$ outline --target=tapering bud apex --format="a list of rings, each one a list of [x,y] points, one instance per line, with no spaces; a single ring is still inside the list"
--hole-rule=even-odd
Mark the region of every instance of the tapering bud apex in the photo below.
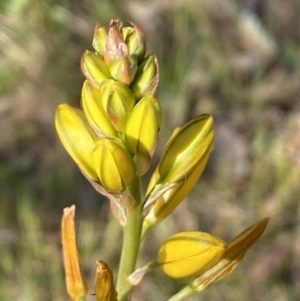
[[[65,208],[64,211],[62,221],[62,237],[63,255],[66,277],[66,282],[67,290],[69,294],[73,300],[78,300],[85,297],[87,293],[88,289],[87,282],[85,277],[83,273],[76,245],[75,230],[74,220],[75,212],[75,207],[74,205],[69,208]]]
[[[117,132],[111,121],[108,116],[103,106],[101,92],[99,87],[96,87],[90,84],[90,83],[87,79],[83,85],[82,92],[81,97],[82,95],[82,106],[87,119],[89,123],[99,137],[108,136],[117,136]]]
[[[130,57],[128,48],[121,33],[121,28],[122,24],[117,20],[112,20],[109,29],[106,42],[106,46],[104,56],[104,60],[109,69],[112,77],[116,80],[128,85],[131,83],[135,75],[137,69],[137,65],[138,61]]]
[[[125,84],[111,80],[107,80],[102,83],[100,87],[102,102],[105,111],[111,122],[118,131],[122,131],[127,117],[135,104],[135,99],[129,88]]]
[[[78,109],[67,104],[61,104],[57,109],[55,117],[55,124],[57,132],[62,143],[69,154],[82,170],[93,180],[97,180],[97,175],[94,169],[92,159],[92,152],[94,148],[94,140],[96,137],[95,133],[89,125],[87,120],[82,110]]]
[[[81,63],[81,69],[86,78],[90,80],[94,85],[100,85],[104,80],[112,78],[106,65],[102,58],[98,55],[97,54],[90,51],[86,50],[82,56]]]
[[[215,236],[204,232],[181,232],[169,238],[161,247],[158,252],[157,261],[163,271],[172,278],[183,278],[201,274],[212,267],[219,261],[225,250],[226,244],[222,240]]]
[[[155,55],[149,55],[140,63],[134,79],[132,83],[131,82],[131,87],[132,91],[136,98],[138,100],[145,96],[150,95],[154,95],[159,82],[159,70],[158,63],[157,59]]]
[[[118,139],[112,138],[101,138],[96,141],[94,150],[93,155],[93,162],[98,176],[103,187],[110,191],[116,191],[114,192],[124,191],[128,185],[132,182],[135,176],[135,166],[133,160]]]
[[[149,164],[147,164],[153,155],[154,154],[158,138],[158,135],[161,124],[162,118],[161,109],[159,104],[157,100],[152,96],[147,96],[142,99],[133,109],[129,116],[125,125],[124,134],[124,138],[126,147],[129,151],[137,156],[137,164],[139,161],[143,168],[139,169],[142,174],[143,174],[148,170]]]
[[[99,301],[117,301],[116,292],[114,286],[114,281],[113,274],[109,267],[104,261],[99,260],[96,262],[97,266],[96,273],[95,292],[96,300]]]

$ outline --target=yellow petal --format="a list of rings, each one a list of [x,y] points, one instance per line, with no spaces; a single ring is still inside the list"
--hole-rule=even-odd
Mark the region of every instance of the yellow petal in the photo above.
[[[202,273],[209,269],[218,262],[225,250],[225,243],[220,239],[208,233],[202,232],[181,232],[169,238],[161,247],[158,252],[157,261],[163,271],[172,278],[179,278],[188,277]]]
[[[93,180],[97,180],[97,176],[95,171],[93,167],[92,158],[92,152],[94,148],[94,139],[96,136],[94,132],[91,127],[90,127],[82,110],[78,109],[67,104],[61,104],[57,109],[55,117],[55,125],[60,139],[65,148],[69,154],[73,159],[86,174]]]

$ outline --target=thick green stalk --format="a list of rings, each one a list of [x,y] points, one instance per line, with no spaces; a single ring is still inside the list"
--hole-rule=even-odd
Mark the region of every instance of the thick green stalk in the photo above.
[[[172,296],[172,297],[167,300],[168,301],[180,301],[192,294],[196,292],[195,291],[191,286],[188,285],[186,286],[176,294]]]
[[[130,186],[129,188],[132,194],[136,201],[135,207],[127,209],[127,223],[123,229],[124,233],[122,250],[119,268],[118,276],[117,285],[116,289],[118,294],[118,301],[125,301],[129,300],[132,289],[132,285],[128,282],[127,278],[135,269],[141,238],[142,223],[143,221],[141,207],[141,197],[140,182],[140,178],[136,178]]]

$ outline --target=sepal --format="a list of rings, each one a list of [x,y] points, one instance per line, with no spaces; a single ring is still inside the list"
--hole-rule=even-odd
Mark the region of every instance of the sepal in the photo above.
[[[132,93],[128,87],[124,84],[113,80],[106,80],[101,84],[100,88],[100,92],[103,106],[105,111],[111,122],[114,126],[117,131],[122,131],[125,123],[129,114],[133,108],[135,104],[135,99]]]

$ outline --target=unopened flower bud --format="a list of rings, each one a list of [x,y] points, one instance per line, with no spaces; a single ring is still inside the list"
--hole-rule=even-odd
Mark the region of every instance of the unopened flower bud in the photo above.
[[[114,279],[113,274],[109,267],[104,261],[99,260],[96,262],[97,266],[96,273],[95,292],[96,300],[99,301],[117,301],[116,292],[114,286]]]
[[[129,57],[130,57],[138,61],[140,61],[144,57],[146,50],[146,46],[144,33],[142,31],[136,24],[132,23],[133,27],[128,27],[122,28],[122,35],[127,46],[128,50]]]
[[[138,100],[145,96],[150,95],[154,95],[155,92],[159,82],[159,71],[157,59],[155,55],[149,55],[140,63],[134,79],[132,83],[131,82],[131,87],[132,91],[136,98]]]
[[[181,232],[169,238],[159,249],[157,257],[157,261],[161,269],[168,275],[173,278],[183,278],[202,274],[213,266],[219,261],[225,250],[226,245],[224,241],[213,235],[203,232]]]
[[[159,104],[157,100],[152,96],[147,96],[137,103],[128,117],[124,130],[124,139],[126,147],[131,153],[135,154],[139,154],[139,159],[142,163],[141,157],[145,156],[147,160],[153,156],[157,143],[159,130],[161,125],[162,118],[161,109]],[[143,173],[147,171],[146,169]]]
[[[90,83],[87,79],[83,85],[81,96],[82,96],[82,106],[85,114],[89,123],[99,137],[108,136],[117,136],[117,132],[111,121],[108,116],[103,106],[101,92],[99,87],[96,87],[90,84]]]
[[[107,79],[111,79],[111,76],[107,67],[105,63],[101,57],[95,53],[90,51],[86,50],[82,56],[81,63],[81,69],[86,78],[90,80],[95,85],[100,85],[103,81]]]
[[[78,254],[76,243],[75,230],[74,220],[75,212],[75,207],[74,205],[69,208],[65,208],[64,211],[62,221],[62,238],[63,254],[64,264],[66,276],[66,282],[67,290],[69,294],[73,300],[78,300],[85,297],[87,293],[88,289],[87,282],[84,274],[83,273],[80,261]]]
[[[193,171],[180,183],[175,187],[169,190],[156,200],[153,206],[150,211],[146,216],[144,220],[144,231],[146,231],[146,228],[153,226],[157,224],[164,219],[173,212],[176,208],[185,198],[190,192],[193,188],[199,179],[207,163],[210,153],[212,149],[212,142],[208,147],[206,152],[202,156],[199,160]],[[153,177],[156,176],[154,172]],[[151,185],[149,189],[151,191]]]
[[[107,35],[107,31],[105,27],[100,27],[100,23],[99,21],[96,23],[95,30],[92,44],[94,49],[96,50],[97,54],[103,57],[104,55],[106,43]]]
[[[118,131],[122,131],[125,123],[130,112],[135,104],[135,99],[132,93],[128,87],[124,84],[113,80],[107,80],[102,83],[100,87],[101,98],[104,109],[111,122]]]
[[[95,147],[93,153],[93,161],[96,172],[100,180],[102,186],[109,191],[116,191],[114,192],[124,191],[127,187],[133,180],[135,177],[135,165],[132,158],[127,152],[124,147],[118,139],[114,138],[99,138],[95,143]]]
[[[84,172],[93,180],[97,180],[97,175],[94,169],[92,159],[92,154],[94,147],[94,140],[96,137],[96,135],[90,126],[82,110],[78,109],[67,104],[61,104],[57,109],[55,117],[55,124],[57,132],[62,143],[67,151],[73,159]]]
[[[131,83],[135,75],[137,68],[138,60],[129,56],[129,51],[127,46],[121,33],[121,28],[122,24],[117,20],[112,20],[109,29],[106,42],[106,46],[104,54],[104,60],[109,69],[112,77],[116,80],[128,85]]]
[[[188,123],[178,131],[178,132],[170,141],[167,146],[157,167],[160,178],[158,183],[170,183],[179,181],[189,176],[190,172],[194,170],[197,165],[203,158],[207,151],[212,148],[212,143],[214,135],[213,118],[207,114],[203,114]]]

